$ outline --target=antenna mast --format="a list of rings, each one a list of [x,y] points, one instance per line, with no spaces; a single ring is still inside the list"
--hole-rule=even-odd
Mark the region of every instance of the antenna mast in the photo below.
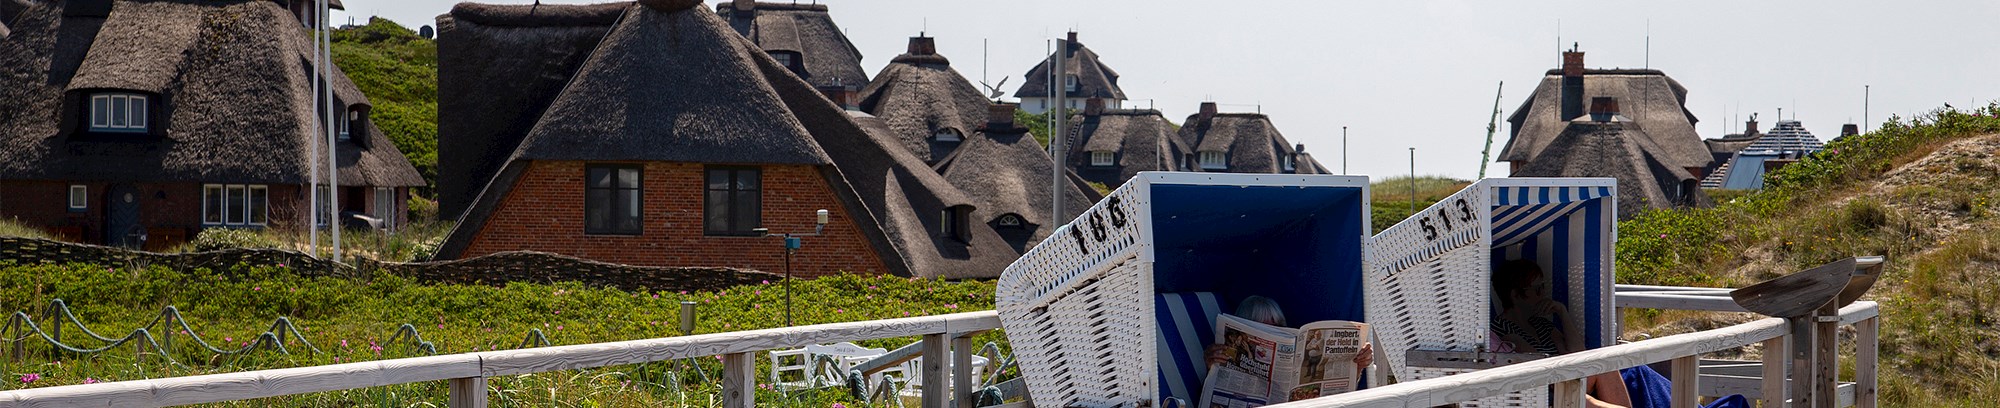
[[[1497,119],[1500,112],[1500,104],[1504,87],[1504,81],[1501,81],[1496,91],[1496,96],[1493,109],[1487,130],[1485,147],[1482,153],[1482,158],[1478,175],[1478,179],[1485,178],[1486,171],[1490,157],[1490,150],[1492,141],[1497,129]]]

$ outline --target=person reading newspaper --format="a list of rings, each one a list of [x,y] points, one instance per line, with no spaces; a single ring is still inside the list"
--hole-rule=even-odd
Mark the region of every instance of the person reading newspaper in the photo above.
[[[1335,394],[1357,389],[1361,371],[1372,363],[1373,345],[1365,340],[1367,326],[1361,323],[1342,321],[1320,321],[1289,329],[1283,313],[1274,300],[1260,296],[1250,296],[1239,303],[1234,315],[1227,314],[1218,316],[1218,344],[1209,346],[1206,352],[1209,367],[1198,406],[1209,408],[1245,408]]]

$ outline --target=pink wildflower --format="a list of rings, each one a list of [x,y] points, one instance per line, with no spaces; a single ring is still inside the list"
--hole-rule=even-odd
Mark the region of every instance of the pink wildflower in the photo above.
[[[233,337],[225,337],[225,342],[234,342]]]
[[[344,348],[348,348],[349,346],[348,340],[342,338],[341,342],[341,346]]]
[[[24,384],[32,383],[41,379],[41,375],[37,373],[29,373],[21,376],[19,381]]]
[[[83,382],[83,384],[94,384],[100,382],[96,379],[91,377],[86,377],[86,378]]]
[[[659,295],[656,293],[652,295],[652,298],[657,299],[659,298]]]
[[[760,284],[767,285],[770,283],[768,280],[761,280]]]
[[[1662,234],[1658,237],[1662,238],[1666,238],[1667,236],[1667,234]]]
[[[843,404],[839,402],[835,402],[831,404],[829,408],[845,408],[847,407]]]

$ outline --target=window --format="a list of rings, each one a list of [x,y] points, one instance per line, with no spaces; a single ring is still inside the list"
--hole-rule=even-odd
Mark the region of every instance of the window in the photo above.
[[[1090,154],[1090,164],[1093,166],[1110,166],[1114,165],[1114,160],[1115,156],[1113,152],[1105,151],[1092,151]]]
[[[964,238],[962,234],[963,230],[962,220],[957,207],[943,209],[940,220],[940,231],[941,235],[954,239],[963,241]]]
[[[641,187],[641,167],[634,165],[594,165],[587,167],[585,206],[585,232],[589,234],[638,234],[642,232]]]
[[[260,226],[268,224],[268,187],[263,185],[236,185],[208,184],[203,186],[202,204],[204,225],[239,226],[251,225]]]
[[[90,123],[89,130],[99,132],[141,133],[147,131],[147,97],[143,95],[124,93],[102,93],[92,95],[90,101]]]
[[[313,191],[313,202],[318,204],[314,209],[315,226],[326,227],[331,220],[332,211],[329,210],[335,206],[330,201],[329,186],[325,185],[315,185]]]
[[[1078,91],[1079,87],[1079,83],[1077,75],[1067,75],[1065,81],[1065,88],[1066,92],[1074,92]]]
[[[1283,171],[1295,171],[1295,165],[1293,155],[1286,154],[1281,156],[1282,166]]]
[[[378,187],[374,189],[374,216],[383,221],[384,225],[392,228],[396,225],[397,207],[397,193],[394,188],[384,187]]]
[[[755,168],[733,167],[711,167],[706,170],[705,234],[714,235],[754,235],[754,229],[761,227],[761,186],[760,171]]]
[[[88,198],[88,187],[85,185],[70,185],[68,193],[68,209],[72,211],[80,211],[87,208]]]
[[[939,128],[934,131],[933,138],[934,141],[943,142],[958,142],[962,140],[961,134],[956,129],[948,128]]]
[[[1010,213],[1000,216],[995,222],[998,226],[1005,227],[1020,227],[1023,225],[1023,221],[1019,215]]]
[[[1223,152],[1213,151],[1200,152],[1200,158],[1199,163],[1201,168],[1205,170],[1217,170],[1226,169],[1226,157]]]
[[[335,125],[337,132],[337,137],[339,141],[351,141],[350,130],[355,121],[359,120],[360,112],[357,110],[349,109],[344,120],[337,120]]]

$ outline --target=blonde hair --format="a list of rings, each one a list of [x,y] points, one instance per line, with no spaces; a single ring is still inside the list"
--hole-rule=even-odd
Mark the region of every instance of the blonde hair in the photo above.
[[[1236,316],[1275,326],[1287,327],[1285,316],[1276,301],[1266,297],[1253,295],[1242,300],[1236,309]]]

